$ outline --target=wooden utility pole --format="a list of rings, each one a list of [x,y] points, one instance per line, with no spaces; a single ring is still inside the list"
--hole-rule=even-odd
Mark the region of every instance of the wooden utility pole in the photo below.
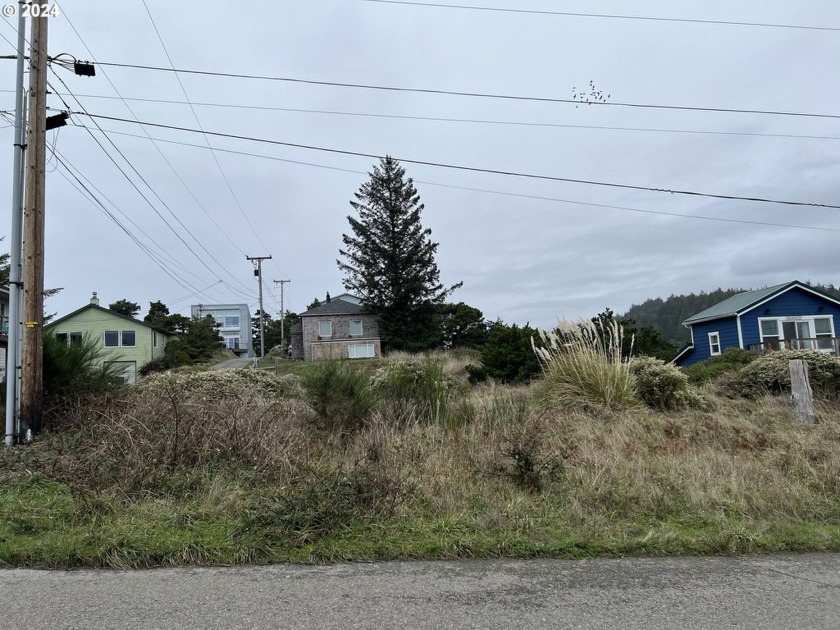
[[[25,199],[24,232],[23,320],[22,347],[20,440],[24,440],[41,432],[43,413],[43,335],[44,231],[46,130],[47,17],[31,17],[29,128],[27,142],[26,194]]]
[[[262,261],[273,258],[271,255],[265,256],[258,256],[252,257],[246,255],[246,259],[254,262],[255,266],[255,270],[254,273],[258,280],[259,290],[259,307],[260,315],[259,319],[260,341],[260,358],[264,358],[264,317],[263,294],[262,269]]]
[[[281,339],[281,344],[284,344],[285,337],[284,334],[284,321],[285,317],[284,300],[284,284],[292,282],[290,280],[274,280],[273,282],[280,285],[280,305]]]

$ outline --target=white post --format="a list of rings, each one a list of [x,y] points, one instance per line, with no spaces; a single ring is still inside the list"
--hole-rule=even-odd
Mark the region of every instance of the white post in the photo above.
[[[791,360],[789,363],[789,368],[791,380],[791,397],[799,424],[813,424],[816,420],[813,402],[813,395],[809,380],[808,369],[807,363],[803,360]]]
[[[24,141],[25,130],[24,113],[25,94],[23,88],[25,48],[25,23],[24,12],[25,2],[20,0],[18,4],[18,31],[15,106],[14,156],[13,160],[10,250],[9,309],[9,328],[7,337],[6,370],[5,446],[13,445],[18,405],[19,384],[22,271],[22,246],[24,159],[25,146]]]

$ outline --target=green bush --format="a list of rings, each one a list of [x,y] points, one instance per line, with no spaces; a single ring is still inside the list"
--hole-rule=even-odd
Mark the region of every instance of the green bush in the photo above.
[[[559,321],[555,332],[540,332],[543,347],[533,347],[543,369],[544,377],[537,390],[541,401],[545,406],[584,409],[603,407],[614,408],[629,406],[636,402],[635,391],[635,380],[629,368],[629,363],[622,358],[623,332],[621,326],[615,322],[605,327],[586,320],[578,322]]]
[[[801,359],[805,361],[808,366],[810,383],[815,392],[827,395],[834,395],[840,393],[840,361],[825,353],[814,350],[786,351],[772,352],[758,358],[745,367],[735,377],[724,379],[718,383],[729,395],[752,398],[759,396],[764,393],[777,393],[790,391],[789,361]]]
[[[63,411],[69,399],[77,399],[84,396],[101,394],[121,388],[126,384],[112,364],[103,362],[101,346],[97,341],[89,337],[68,343],[57,339],[52,333],[46,333],[43,339],[43,378],[44,406],[46,423],[55,425],[63,416]]]
[[[367,374],[348,361],[336,360],[315,361],[302,376],[301,383],[304,393],[304,398],[317,415],[323,428],[330,430],[344,431],[357,430],[366,424],[376,403],[376,396],[369,384],[369,378]]]
[[[416,419],[424,422],[448,424],[450,419],[450,405],[459,388],[457,382],[445,373],[442,361],[431,359],[423,361],[400,361],[384,365],[376,370],[370,382],[371,388],[379,398],[391,420]]]
[[[527,325],[520,327],[515,324],[507,325],[498,320],[490,325],[486,340],[481,349],[481,368],[467,368],[472,383],[492,378],[504,383],[519,383],[526,382],[540,374],[540,364],[532,348],[532,340],[539,335],[536,330]]]
[[[697,407],[702,405],[702,399],[690,386],[688,376],[672,364],[650,357],[640,357],[630,360],[630,370],[635,378],[637,396],[647,405],[652,408],[662,410],[671,410],[689,407]]]
[[[736,372],[759,357],[756,353],[738,348],[727,348],[722,354],[688,366],[682,369],[687,376],[691,384],[700,385],[713,381],[721,375],[727,372]]]

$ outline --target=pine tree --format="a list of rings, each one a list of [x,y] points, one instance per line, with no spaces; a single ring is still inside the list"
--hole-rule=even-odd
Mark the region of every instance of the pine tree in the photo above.
[[[344,287],[359,296],[367,308],[379,316],[382,341],[387,349],[421,350],[440,344],[440,333],[436,325],[436,309],[462,282],[446,289],[439,281],[439,271],[434,259],[438,244],[430,241],[431,230],[422,228],[421,219],[423,205],[411,178],[406,178],[405,171],[394,158],[386,155],[370,174],[370,179],[359,188],[351,205],[358,214],[358,218],[347,216],[353,234],[343,234],[344,248],[338,251],[345,260],[336,261],[344,274]]]

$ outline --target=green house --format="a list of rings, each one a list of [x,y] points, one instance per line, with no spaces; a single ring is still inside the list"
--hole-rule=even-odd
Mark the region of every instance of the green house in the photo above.
[[[138,369],[150,361],[162,356],[167,342],[174,338],[173,334],[135,319],[114,312],[100,306],[95,291],[89,304],[49,324],[44,330],[69,343],[78,342],[86,338],[95,339],[100,344],[103,361],[115,365],[128,383],[136,382]]]

